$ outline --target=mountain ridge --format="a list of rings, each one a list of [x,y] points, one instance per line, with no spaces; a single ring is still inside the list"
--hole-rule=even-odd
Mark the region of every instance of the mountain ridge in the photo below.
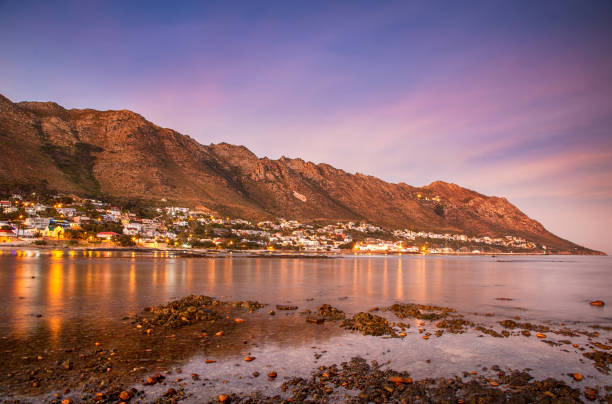
[[[390,183],[373,176],[359,173],[352,174],[325,163],[316,164],[299,158],[282,157],[278,159],[260,158],[247,148],[226,143],[203,145],[187,135],[155,125],[133,111],[119,110],[67,109],[54,102],[13,102],[0,94],[0,153],[6,157],[0,165],[0,186],[6,189],[20,187],[41,188],[84,195],[156,201],[163,199],[192,206],[202,206],[226,215],[258,220],[275,217],[308,221],[365,221],[387,228],[406,228],[494,237],[516,235],[563,252],[586,253],[594,252],[551,234],[538,222],[528,217],[503,197],[487,196],[452,183],[437,181],[422,187],[415,187],[402,182]]]

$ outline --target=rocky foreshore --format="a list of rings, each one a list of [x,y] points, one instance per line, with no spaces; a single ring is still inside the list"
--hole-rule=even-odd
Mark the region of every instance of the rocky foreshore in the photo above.
[[[47,349],[48,341],[35,338],[25,340],[14,337],[4,337],[0,340],[1,356],[0,394],[4,403],[43,402],[59,404],[129,402],[230,402],[253,403],[282,402],[373,402],[524,403],[533,402],[568,403],[589,401],[612,403],[611,352],[611,328],[605,325],[591,325],[589,329],[563,324],[539,324],[523,321],[520,317],[495,319],[495,313],[461,313],[450,307],[404,303],[348,314],[328,303],[311,308],[302,308],[294,304],[264,304],[254,301],[228,301],[206,296],[191,295],[159,306],[143,308],[142,312],[119,321],[105,333],[83,334],[61,339]],[[370,338],[380,339],[381,346],[393,339],[405,344],[391,356],[446,338],[459,338],[471,341],[485,338],[513,341],[532,338],[547,344],[541,349],[554,349],[577,358],[578,363],[591,363],[599,379],[569,368],[545,377],[532,375],[538,369],[520,369],[504,365],[504,357],[490,357],[490,364],[438,377],[412,371],[410,367],[398,368],[390,360],[368,359]],[[365,351],[342,362],[315,365],[328,350],[316,352],[311,372],[301,368],[302,376],[286,374],[266,362],[264,346],[273,341],[293,341],[298,347],[305,334],[316,340],[323,334],[340,338],[347,333],[353,338],[363,339]],[[235,384],[243,387],[240,392],[230,390],[231,380],[217,379],[218,365],[233,363],[232,367],[239,370],[241,362],[254,371],[236,376]],[[187,370],[194,358],[201,366],[199,373]]]

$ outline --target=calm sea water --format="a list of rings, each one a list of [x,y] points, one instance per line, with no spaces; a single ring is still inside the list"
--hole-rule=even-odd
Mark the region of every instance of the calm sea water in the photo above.
[[[612,325],[612,259],[608,257],[525,256],[471,257],[439,256],[362,256],[326,259],[206,258],[176,258],[166,254],[156,256],[125,253],[97,253],[67,252],[42,255],[32,251],[3,251],[0,260],[0,336],[26,337],[42,330],[59,332],[82,321],[101,320],[116,320],[139,311],[144,307],[163,303],[192,293],[209,295],[228,300],[251,299],[270,304],[293,303],[305,308],[330,303],[348,312],[354,312],[398,302],[429,303],[453,307],[462,312],[490,312],[537,321],[580,322]],[[591,307],[587,302],[599,298],[609,303],[603,308]],[[510,297],[511,301],[497,300]]]

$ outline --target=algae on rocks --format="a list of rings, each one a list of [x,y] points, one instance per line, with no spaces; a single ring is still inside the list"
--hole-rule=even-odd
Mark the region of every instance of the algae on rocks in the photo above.
[[[391,328],[388,321],[382,317],[368,313],[362,312],[356,313],[353,317],[343,321],[342,326],[347,329],[360,331],[364,335],[370,335],[377,336],[388,335],[395,336],[396,334],[393,328]]]
[[[136,322],[144,327],[160,326],[168,328],[176,328],[202,321],[213,321],[221,318],[218,314],[211,310],[212,306],[221,304],[221,302],[209,296],[190,295],[181,299],[173,301],[163,305],[145,309],[144,311],[150,313],[150,317],[137,317]]]
[[[456,313],[455,309],[444,307],[429,305],[425,305],[409,303],[402,304],[395,304],[389,307],[388,310],[394,313],[397,317],[402,318],[409,317],[424,320],[429,320],[434,321],[443,319],[447,317],[449,313]]]
[[[345,319],[345,313],[342,311],[328,304],[322,304],[318,309],[318,314],[327,321],[332,321],[341,320]]]

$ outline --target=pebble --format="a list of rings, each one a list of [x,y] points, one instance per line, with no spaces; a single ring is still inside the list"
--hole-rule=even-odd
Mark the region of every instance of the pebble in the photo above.
[[[277,372],[273,371],[272,371],[268,373],[268,377],[271,379],[273,379],[277,377]]]
[[[207,364],[216,363],[216,360],[214,360],[206,359],[205,362]]]
[[[538,338],[546,338],[546,335],[541,333],[537,333],[536,336]]]
[[[413,379],[409,377],[394,376],[389,378],[389,381],[397,385],[402,384],[409,384],[413,383]]]
[[[246,356],[244,359],[244,361],[245,361],[249,362],[254,360],[257,358],[253,356]]]
[[[73,368],[73,364],[71,360],[67,360],[63,362],[62,362],[60,366],[65,369],[68,370],[72,369]]]
[[[596,398],[596,391],[591,389],[585,389],[584,394],[585,398],[586,398],[591,401],[594,401]]]
[[[612,347],[607,345],[602,344],[597,342],[593,342],[593,346],[594,346],[601,349],[606,350],[610,350]]]
[[[228,401],[229,397],[229,396],[225,394],[220,394],[218,398],[219,402],[223,402],[221,403]]]
[[[583,379],[583,375],[579,373],[576,373],[572,374],[573,379],[576,381],[581,381]]]
[[[131,397],[130,393],[126,391],[122,391],[119,396],[119,398],[123,401],[128,401]]]
[[[222,336],[224,335],[224,331],[220,331],[215,334],[217,336]]]
[[[590,304],[591,306],[602,307],[605,305],[605,304],[606,303],[601,300],[594,300],[596,301],[591,301]]]

